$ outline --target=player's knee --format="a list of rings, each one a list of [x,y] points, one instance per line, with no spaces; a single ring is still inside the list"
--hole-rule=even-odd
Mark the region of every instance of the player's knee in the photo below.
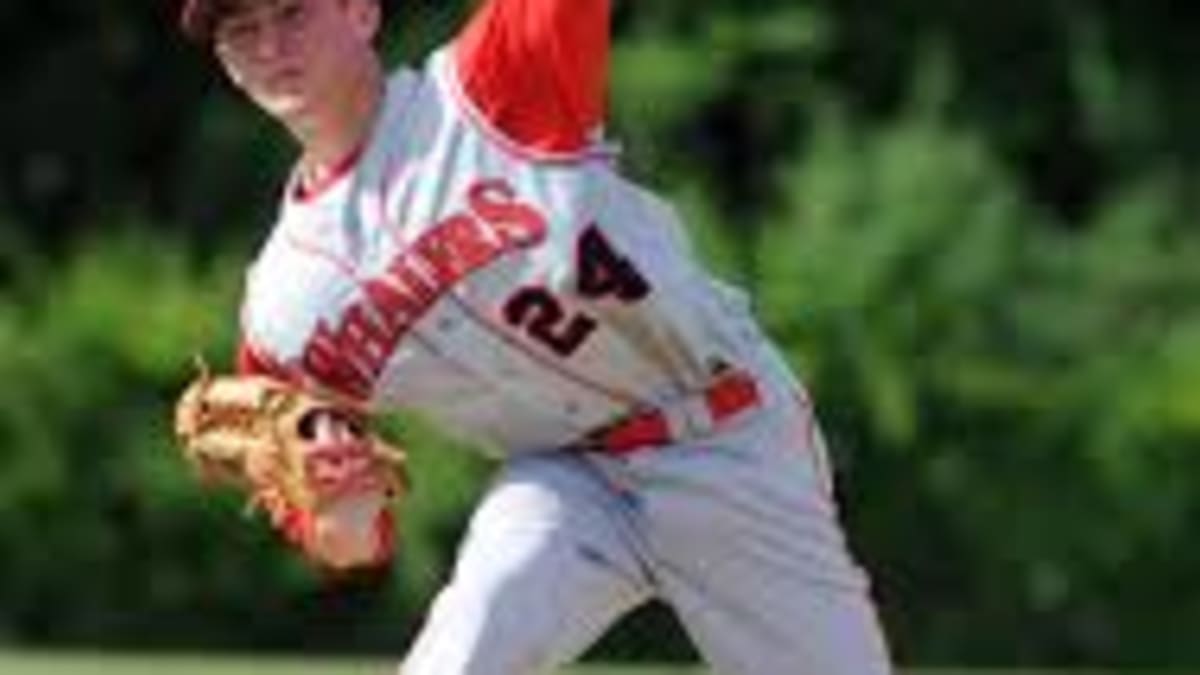
[[[547,666],[555,631],[553,626],[544,625],[547,620],[530,613],[527,604],[517,601],[506,602],[501,593],[484,596],[452,585],[443,590],[434,604],[427,622],[401,670],[404,675],[527,675],[543,672]]]

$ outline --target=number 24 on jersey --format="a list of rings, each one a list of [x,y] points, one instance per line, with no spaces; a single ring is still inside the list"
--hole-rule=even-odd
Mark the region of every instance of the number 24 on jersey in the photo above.
[[[545,286],[527,286],[515,292],[503,305],[503,315],[508,324],[520,330],[561,357],[569,357],[577,351],[594,331],[598,324],[597,320],[583,311],[569,312],[559,296]],[[635,303],[645,298],[650,292],[649,284],[628,259],[616,252],[597,227],[592,224],[581,234],[577,244],[577,276],[574,290],[582,298],[595,301],[610,299],[625,303]]]

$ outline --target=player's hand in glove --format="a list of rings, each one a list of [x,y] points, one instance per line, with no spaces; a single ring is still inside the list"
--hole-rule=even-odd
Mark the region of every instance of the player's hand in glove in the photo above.
[[[250,495],[250,505],[265,510],[276,529],[318,565],[335,573],[385,565],[392,559],[396,538],[392,502],[403,502],[408,486],[404,452],[384,442],[368,428],[369,417],[361,407],[330,394],[313,392],[278,379],[257,375],[211,375],[203,370],[181,395],[175,411],[175,431],[185,457],[205,482],[238,486]]]

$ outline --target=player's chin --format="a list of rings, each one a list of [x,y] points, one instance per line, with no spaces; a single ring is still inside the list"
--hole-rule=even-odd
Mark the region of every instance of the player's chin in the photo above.
[[[263,90],[250,92],[250,97],[258,107],[270,116],[290,126],[302,121],[307,116],[311,107],[306,96],[292,89],[286,90]]]

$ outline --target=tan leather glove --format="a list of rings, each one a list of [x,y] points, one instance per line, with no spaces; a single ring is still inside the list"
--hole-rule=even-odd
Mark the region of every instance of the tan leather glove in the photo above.
[[[205,483],[234,486],[247,492],[252,506],[266,510],[274,527],[318,566],[334,572],[386,565],[392,560],[397,536],[392,504],[403,505],[409,487],[405,451],[387,443],[369,428],[369,417],[360,406],[327,393],[310,391],[284,381],[261,375],[211,375],[204,369],[179,397],[175,413],[175,432],[184,455]]]

